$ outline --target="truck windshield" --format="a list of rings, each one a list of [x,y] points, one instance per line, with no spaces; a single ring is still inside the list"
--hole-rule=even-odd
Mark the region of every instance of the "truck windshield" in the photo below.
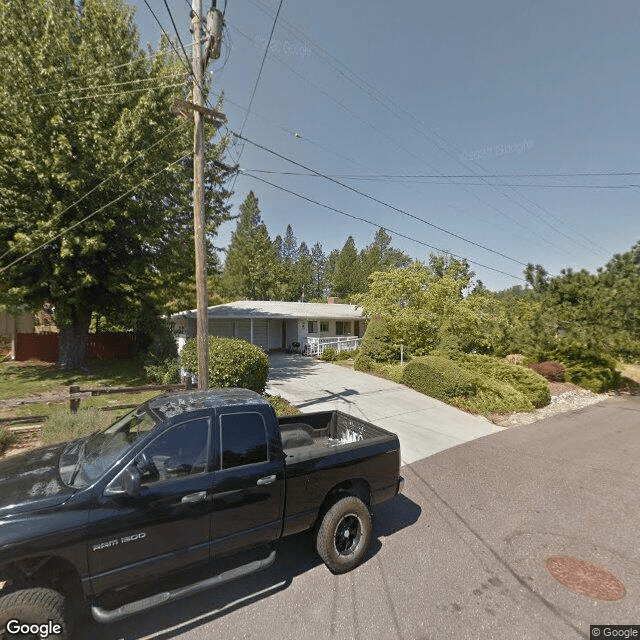
[[[60,475],[65,484],[77,488],[84,488],[96,480],[116,462],[137,439],[150,431],[155,426],[156,422],[153,416],[141,407],[119,419],[113,424],[102,431],[95,433],[84,439],[71,443],[63,453],[60,459]]]

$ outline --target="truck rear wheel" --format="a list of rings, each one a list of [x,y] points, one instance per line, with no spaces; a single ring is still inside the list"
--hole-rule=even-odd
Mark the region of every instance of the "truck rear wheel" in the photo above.
[[[318,529],[316,541],[317,552],[330,570],[335,573],[344,573],[356,567],[364,558],[370,544],[372,533],[372,519],[368,508],[358,497],[348,496],[339,500],[331,506],[325,514]]]
[[[70,636],[65,615],[65,598],[59,592],[46,588],[30,588],[11,592],[0,598],[0,640],[35,638],[47,637],[57,640],[68,640]],[[61,633],[53,633],[55,624],[60,626]]]

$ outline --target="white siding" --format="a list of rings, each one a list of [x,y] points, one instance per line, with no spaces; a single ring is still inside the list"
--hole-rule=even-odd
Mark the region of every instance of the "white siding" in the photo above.
[[[253,324],[253,343],[261,347],[266,350],[268,349],[268,333],[267,320],[263,319],[254,319]]]
[[[269,349],[279,349],[283,348],[282,341],[282,328],[283,320],[269,320]]]
[[[250,319],[240,319],[235,321],[235,337],[246,340],[246,341],[250,341]]]
[[[217,337],[234,337],[233,320],[223,319],[210,319],[208,325],[209,335]]]

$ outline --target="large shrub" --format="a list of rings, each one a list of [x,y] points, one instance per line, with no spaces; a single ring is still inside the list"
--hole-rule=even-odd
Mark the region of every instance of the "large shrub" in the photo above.
[[[455,398],[473,396],[477,387],[477,380],[473,375],[452,361],[447,359],[433,356],[426,356],[407,364],[403,371],[402,378],[403,383],[426,395],[448,402]]]
[[[482,380],[491,379],[507,384],[527,397],[533,407],[540,407],[548,405],[551,399],[548,384],[544,378],[528,368],[510,363],[503,359],[477,354],[456,354],[455,359],[458,364],[478,375]]]
[[[488,414],[494,412],[503,413],[532,411],[534,407],[531,401],[524,393],[505,382],[493,378],[489,378],[477,375],[475,379],[476,383],[476,388],[474,396],[455,398],[452,404],[473,413]]]
[[[268,375],[268,359],[265,353],[258,347],[244,340],[228,338],[221,338],[210,336],[208,340],[209,356],[209,387],[240,387],[250,389],[259,393],[264,391]],[[180,363],[185,370],[196,375],[198,371],[197,346],[197,338],[188,341],[180,353]]]
[[[365,362],[369,359],[375,362],[382,362],[387,363],[399,361],[400,357],[400,345],[395,343],[391,335],[391,328],[388,320],[380,317],[375,317],[370,320],[362,340],[359,353],[358,358],[363,358]]]
[[[474,413],[533,411],[534,405],[527,394],[507,382],[488,376],[486,372],[478,373],[467,367],[465,362],[458,362],[443,357],[429,356],[411,362],[405,367],[402,382],[425,394],[439,399]]]
[[[597,393],[617,388],[620,384],[621,378],[615,358],[605,353],[600,352],[581,341],[563,338],[558,343],[554,351],[554,359],[559,361],[564,365],[567,379],[571,382]]]

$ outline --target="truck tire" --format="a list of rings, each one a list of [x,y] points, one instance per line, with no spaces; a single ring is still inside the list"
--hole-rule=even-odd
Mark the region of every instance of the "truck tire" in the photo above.
[[[325,513],[317,532],[316,545],[317,552],[326,565],[332,572],[337,574],[346,572],[356,567],[364,559],[370,544],[372,533],[372,519],[368,508],[359,498],[352,496],[347,496],[334,503]]]
[[[0,640],[22,638],[39,638],[43,636],[37,632],[33,633],[13,633],[14,629],[7,626],[10,621],[17,620],[20,625],[27,625],[37,627],[47,625],[49,630],[52,625],[59,624],[62,630],[60,634],[49,633],[48,638],[59,640],[69,640],[68,621],[65,615],[65,598],[59,592],[46,588],[30,588],[11,592],[0,598]]]

